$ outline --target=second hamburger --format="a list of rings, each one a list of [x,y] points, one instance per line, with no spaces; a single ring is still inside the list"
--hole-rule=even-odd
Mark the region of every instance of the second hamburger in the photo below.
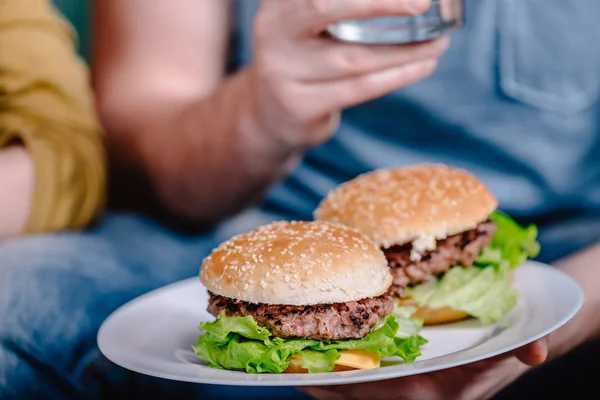
[[[380,246],[385,254],[394,277],[394,295],[398,298],[396,315],[413,315],[422,319],[429,325],[456,321],[472,316],[487,324],[500,320],[517,303],[517,293],[510,281],[512,270],[528,258],[536,256],[540,248],[536,240],[537,231],[534,225],[523,229],[509,217],[496,211],[497,201],[491,192],[474,176],[463,170],[440,165],[424,164],[408,167],[374,171],[342,184],[326,197],[315,212],[315,219],[340,223],[360,230]]]

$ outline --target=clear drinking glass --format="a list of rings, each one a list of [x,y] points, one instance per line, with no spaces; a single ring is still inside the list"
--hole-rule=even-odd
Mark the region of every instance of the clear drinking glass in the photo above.
[[[331,35],[338,40],[366,44],[399,44],[423,41],[433,39],[444,34],[460,29],[465,23],[464,0],[432,0],[432,5],[426,13],[420,15],[407,17],[384,17],[371,19],[343,21],[330,26],[328,30]]]

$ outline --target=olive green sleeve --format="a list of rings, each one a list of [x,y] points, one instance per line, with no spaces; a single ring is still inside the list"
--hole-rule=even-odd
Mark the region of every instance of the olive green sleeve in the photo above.
[[[27,226],[27,233],[36,233],[85,227],[103,211],[105,197],[106,163],[102,133],[94,111],[88,71],[85,65],[76,55],[74,48],[74,34],[46,0],[0,0],[0,148],[12,143],[19,143],[26,146],[33,158],[35,169],[34,197]]]

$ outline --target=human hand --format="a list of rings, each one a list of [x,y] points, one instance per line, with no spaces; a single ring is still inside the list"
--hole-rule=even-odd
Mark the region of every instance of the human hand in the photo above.
[[[373,99],[422,79],[433,72],[438,58],[448,47],[449,41],[447,37],[424,43],[392,46],[369,46],[339,42],[322,36],[328,25],[343,20],[381,16],[418,14],[426,11],[431,0],[262,0],[261,8],[255,20],[254,31],[255,50],[254,61],[246,72],[251,93],[255,94],[251,102],[256,129],[265,143],[285,148],[302,150],[320,143],[329,138],[338,126],[340,110]]]
[[[548,353],[547,340],[544,338],[509,353],[489,359],[466,365],[430,373],[383,381],[352,385],[324,387],[313,387],[301,389],[318,400],[366,399],[371,400],[404,399],[451,400],[455,399],[473,400],[489,398],[513,381],[526,371],[529,367],[541,364],[546,360]]]

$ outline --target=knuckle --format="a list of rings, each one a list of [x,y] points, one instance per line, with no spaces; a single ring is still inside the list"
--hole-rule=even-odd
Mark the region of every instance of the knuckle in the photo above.
[[[344,89],[342,90],[340,94],[346,100],[351,101],[362,98],[365,95],[373,91],[374,80],[370,75],[366,75],[358,79],[357,79],[349,85],[344,85]]]
[[[338,70],[345,73],[357,73],[369,70],[372,63],[372,58],[368,56],[364,50],[352,47],[353,48],[348,48],[341,51],[335,56],[333,62]]]
[[[288,83],[288,84],[280,82],[273,86],[273,91],[275,99],[278,103],[278,107],[284,115],[286,115],[297,118],[301,118],[301,113],[298,108],[300,103],[302,103],[298,101],[300,94],[298,90],[295,86]]]
[[[254,62],[257,68],[260,79],[268,81],[278,75],[279,67],[279,60],[277,56],[270,52],[266,51],[257,54]]]
[[[377,92],[384,83],[383,81],[374,75],[367,75],[362,79],[358,80],[354,88],[355,92],[356,92],[356,96],[366,95],[370,96],[372,92]]]

